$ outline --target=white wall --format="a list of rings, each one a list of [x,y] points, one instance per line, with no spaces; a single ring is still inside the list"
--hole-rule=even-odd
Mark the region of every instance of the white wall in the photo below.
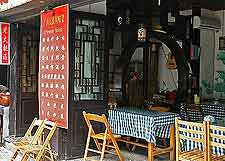
[[[200,45],[201,49],[200,58],[200,82],[199,80],[201,91],[201,97],[205,99],[208,99],[213,97],[213,93],[207,93],[207,91],[205,87],[203,85],[203,81],[207,81],[210,85],[213,85],[214,83],[214,75],[215,67],[214,69],[215,57],[215,31],[214,29],[210,29],[202,28],[200,34]]]
[[[171,70],[167,68],[166,64],[167,62],[169,52],[170,54],[170,49],[165,45],[163,44],[159,51],[159,58],[158,75],[158,80],[159,90],[162,91],[166,90],[168,91],[172,91],[177,89],[178,85],[178,73],[176,69],[175,70]]]
[[[74,10],[79,11],[81,11],[91,13],[101,14],[106,15],[106,0],[103,0],[103,1],[91,4],[78,7],[75,7]]]
[[[215,32],[215,52],[214,69],[214,85],[216,82],[215,78],[216,79],[218,77],[218,73],[216,71],[224,70],[225,72],[225,66],[222,62],[217,60],[216,57],[217,57],[216,55],[220,52],[219,47],[219,37],[222,36],[222,28],[223,30],[223,34],[225,37],[225,11],[216,11],[213,16],[220,19],[221,23],[222,26],[220,30],[217,31],[219,32]],[[220,93],[214,92],[214,98],[220,98],[225,96],[225,94],[224,93]],[[223,17],[223,13],[224,15],[224,20]]]

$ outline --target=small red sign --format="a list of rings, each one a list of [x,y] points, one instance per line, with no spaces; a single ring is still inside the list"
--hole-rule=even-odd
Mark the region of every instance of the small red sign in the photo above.
[[[0,23],[0,36],[1,34],[0,40],[1,44],[0,45],[0,64],[3,65],[9,65],[10,63],[10,24],[8,23]]]
[[[51,121],[57,122],[58,126],[64,128],[68,128],[68,80],[69,72],[68,74],[69,66],[69,55],[68,40],[69,20],[68,22],[69,14],[69,8],[67,4],[49,11],[41,13],[41,24],[40,45],[39,68],[39,111],[40,119],[47,119]]]

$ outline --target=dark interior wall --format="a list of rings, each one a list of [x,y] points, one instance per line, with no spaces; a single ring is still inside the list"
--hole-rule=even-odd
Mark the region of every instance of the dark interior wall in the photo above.
[[[7,83],[8,78],[7,80],[8,77],[7,75],[8,71],[7,73],[8,66],[4,66],[6,65],[2,66],[4,65],[0,65],[0,85],[3,85],[8,87],[8,81]]]

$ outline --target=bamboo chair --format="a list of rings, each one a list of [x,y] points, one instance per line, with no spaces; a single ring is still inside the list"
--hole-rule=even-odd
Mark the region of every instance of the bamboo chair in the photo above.
[[[225,149],[225,143],[224,145],[225,140],[225,136],[224,135],[225,131],[225,127],[210,125],[209,121],[207,124],[208,139],[207,137],[208,147],[208,161],[225,161],[225,155],[218,156],[213,154],[212,153],[212,149],[215,147],[219,147]],[[219,131],[221,132],[220,135],[215,133],[215,131]]]
[[[34,119],[27,131],[22,139],[18,140],[20,139],[16,139],[16,141],[12,143],[17,147],[22,146],[23,146],[28,144],[32,142],[32,138],[33,140],[36,133],[38,133],[39,135],[40,131],[42,131],[44,127],[44,120],[39,120],[36,118],[34,118]],[[36,141],[40,141],[41,138],[40,138]]]
[[[116,139],[120,138],[120,136],[112,134],[112,131],[105,115],[104,114],[100,116],[95,114],[91,114],[89,113],[83,112],[83,115],[89,129],[86,145],[84,156],[84,161],[86,161],[88,152],[90,151],[91,152],[97,153],[101,155],[100,157],[100,161],[103,161],[104,156],[105,152],[113,154],[118,155],[120,161],[124,161],[116,141]],[[92,121],[100,123],[105,125],[105,132],[103,133],[95,133],[94,129],[92,127],[91,121],[92,123]],[[97,150],[89,148],[90,141],[91,137],[93,139],[96,145],[97,149]],[[106,150],[106,146],[107,147],[115,149],[116,153]],[[98,141],[101,140],[104,142],[102,144]],[[109,145],[109,143],[112,143],[112,145]],[[102,149],[101,147],[102,145]]]
[[[208,154],[207,153],[207,137],[206,122],[201,123],[197,123],[179,120],[177,117],[175,122],[176,134],[176,161],[207,161]],[[186,141],[192,141],[198,144],[202,144],[203,146],[203,150],[195,149],[190,150],[186,151],[181,151],[181,140]]]
[[[51,148],[50,142],[55,132],[57,127],[55,123],[48,121],[45,120],[44,122],[44,126],[42,130],[39,131],[41,132],[34,136],[33,142],[30,143],[30,144],[22,146],[19,147],[15,153],[18,155],[18,153],[22,153],[22,157],[21,161],[26,161],[30,158],[32,158],[36,161],[40,161],[42,159],[47,159],[51,161],[55,161],[55,157]],[[41,142],[37,141],[41,138],[42,138],[42,140]],[[45,154],[48,153],[48,155]],[[42,137],[45,136],[47,137]]]

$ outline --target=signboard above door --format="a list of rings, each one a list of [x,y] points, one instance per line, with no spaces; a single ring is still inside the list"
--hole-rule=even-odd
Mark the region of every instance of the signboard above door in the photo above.
[[[0,12],[13,8],[19,6],[28,2],[33,1],[31,0],[0,0]]]

